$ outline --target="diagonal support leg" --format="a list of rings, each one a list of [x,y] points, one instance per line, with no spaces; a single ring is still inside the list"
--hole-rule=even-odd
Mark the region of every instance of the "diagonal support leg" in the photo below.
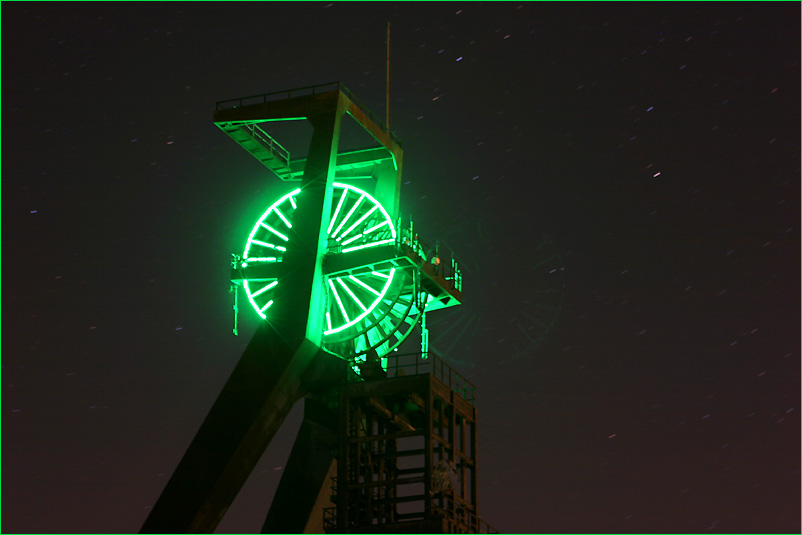
[[[313,524],[322,529],[322,507],[318,511],[317,502],[319,495],[329,496],[331,484],[328,476],[331,465],[335,458],[338,445],[337,430],[337,417],[324,402],[306,397],[304,417],[291,453],[262,529],[262,533],[305,533],[308,525]]]
[[[294,351],[268,323],[260,326],[141,529],[141,533],[192,533],[213,532],[295,402],[311,389],[322,388],[320,377],[336,381],[344,380],[345,362],[321,350],[306,340]]]

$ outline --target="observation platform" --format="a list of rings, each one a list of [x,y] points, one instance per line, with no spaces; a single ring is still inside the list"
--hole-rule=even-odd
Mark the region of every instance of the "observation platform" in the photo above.
[[[395,169],[400,165],[401,153],[401,140],[340,82],[322,84],[231,99],[217,102],[214,114],[214,124],[283,181],[301,181],[306,163],[306,158],[291,158],[288,150],[262,128],[261,124],[275,121],[302,120],[330,106],[333,99],[341,99],[347,112],[378,142],[378,146],[338,153],[335,165],[335,179],[377,177],[378,170],[376,166],[386,161],[392,161]]]

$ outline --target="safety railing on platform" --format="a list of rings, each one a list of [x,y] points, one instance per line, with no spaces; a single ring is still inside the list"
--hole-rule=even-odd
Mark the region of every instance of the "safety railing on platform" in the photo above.
[[[398,237],[398,242],[403,245],[409,246],[415,254],[419,255],[423,260],[431,265],[435,275],[440,275],[446,280],[451,282],[453,288],[461,292],[462,290],[462,276],[457,262],[451,253],[442,249],[439,243],[432,247],[420,239],[418,235],[415,231],[411,221],[408,228],[399,228]],[[450,255],[450,262],[446,262],[444,258],[446,255]]]
[[[387,362],[387,378],[414,375],[432,374],[438,379],[468,402],[474,402],[476,386],[463,377],[442,359],[430,353],[427,359],[422,358],[421,353],[391,353],[386,356]]]
[[[495,534],[500,532],[483,520],[472,511],[466,502],[453,495],[445,496],[440,505],[432,506],[432,512],[436,515],[442,516],[453,527],[448,531],[451,533],[482,533]]]
[[[339,89],[364,113],[383,131],[388,134],[395,143],[400,147],[402,146],[400,139],[366,106],[358,99],[353,94],[345,85],[338,81],[328,83],[302,87],[279,91],[219,101],[216,104],[216,111],[241,107],[250,105],[263,104],[271,101],[309,95],[321,94]]]
[[[290,152],[266,132],[260,128],[255,124],[247,124],[240,127],[244,130],[250,133],[252,137],[278,159],[279,159],[284,167],[289,168],[290,164]]]

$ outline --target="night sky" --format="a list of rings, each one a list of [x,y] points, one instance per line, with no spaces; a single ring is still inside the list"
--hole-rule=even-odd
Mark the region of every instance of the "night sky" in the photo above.
[[[391,125],[405,148],[401,210],[426,240],[449,246],[464,269],[463,306],[429,316],[433,350],[477,385],[479,513],[502,532],[799,532],[799,201],[800,3],[777,3],[2,3],[2,531],[6,532],[137,532],[257,327],[255,313],[241,306],[239,337],[233,336],[228,262],[266,206],[295,186],[283,183],[212,124],[215,101],[339,80],[379,116],[384,117],[386,21],[392,22]],[[301,418],[298,404],[220,525],[219,532],[259,531]],[[301,144],[303,124],[286,138],[290,151]]]

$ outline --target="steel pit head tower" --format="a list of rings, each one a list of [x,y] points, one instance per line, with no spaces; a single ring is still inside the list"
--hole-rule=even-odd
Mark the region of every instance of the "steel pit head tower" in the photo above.
[[[287,193],[270,204],[254,225],[241,252],[234,253],[231,281],[263,320],[141,529],[141,533],[213,532],[295,402],[305,398],[304,418],[262,531],[266,533],[330,532],[475,533],[493,531],[477,515],[476,458],[476,409],[472,406],[474,388],[443,362],[428,355],[425,313],[461,303],[461,277],[455,261],[442,262],[439,248],[427,248],[410,226],[400,228],[399,203],[403,154],[400,141],[339,82],[219,102],[214,113],[214,124],[288,184]],[[307,157],[295,160],[264,128],[266,122],[307,120],[313,129]],[[338,153],[341,124],[352,119],[374,138],[374,146]],[[422,332],[420,352],[399,354],[398,347],[419,324]]]

